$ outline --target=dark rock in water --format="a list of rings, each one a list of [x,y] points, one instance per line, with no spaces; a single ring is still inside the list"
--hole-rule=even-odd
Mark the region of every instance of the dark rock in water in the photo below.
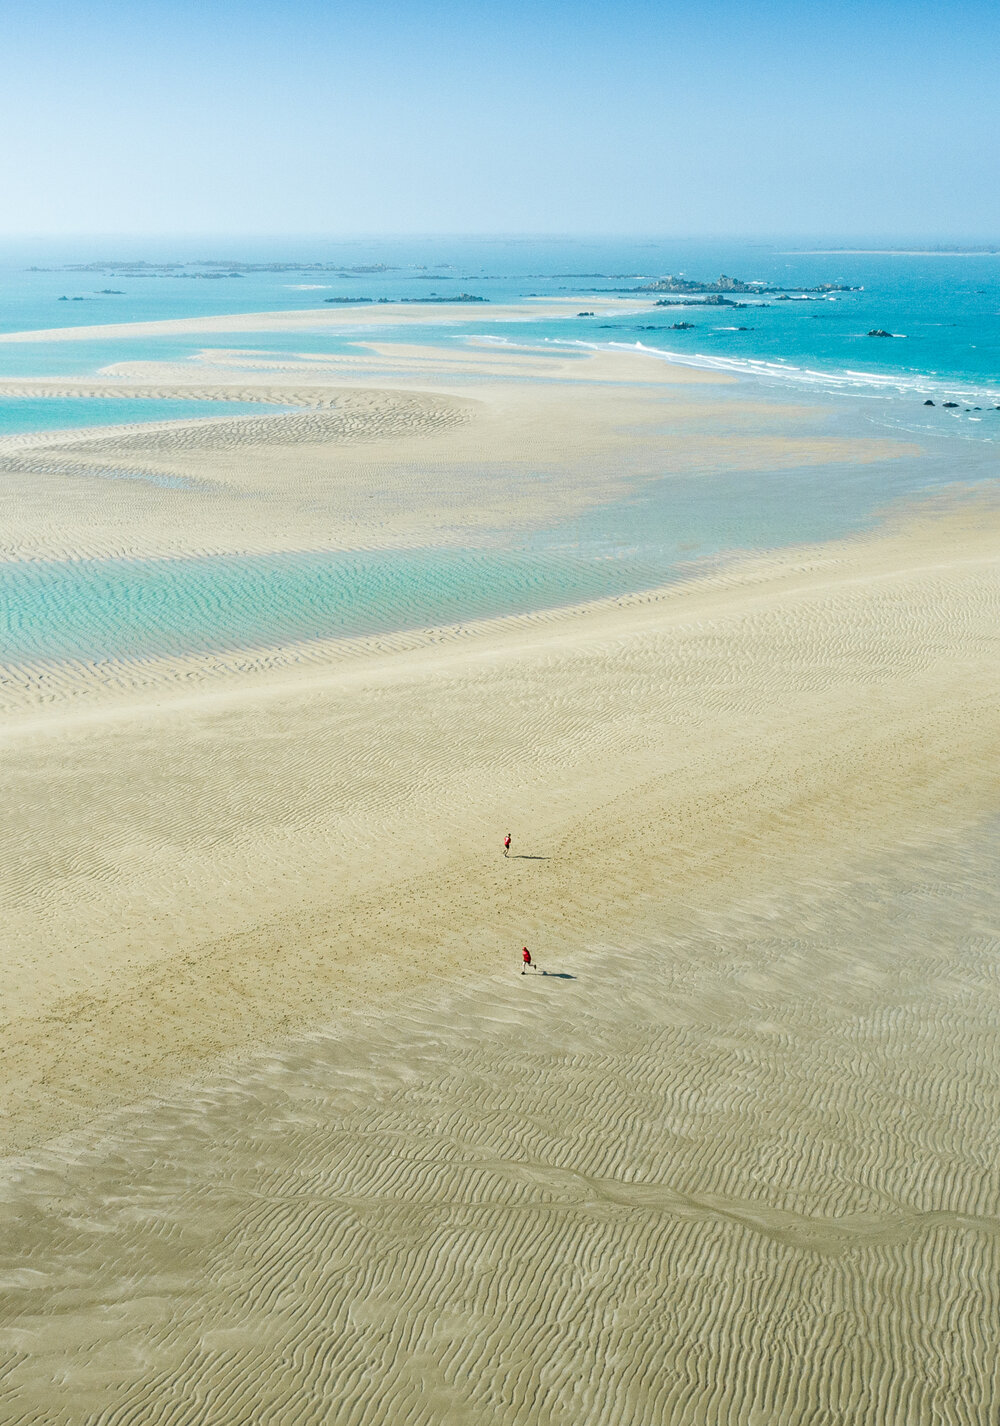
[[[982,407],[976,406],[972,408],[975,411],[981,411]]]
[[[927,399],[923,404],[926,406],[934,406],[935,404],[934,400]]]
[[[490,299],[482,296],[461,292],[456,295],[440,296],[432,293],[425,297],[405,297],[398,299],[401,304],[427,304],[488,303]],[[382,296],[377,302],[381,304],[387,304],[397,300]]]
[[[952,401],[942,403],[944,408],[950,408],[957,409],[959,403]]]
[[[755,329],[744,326],[741,326],[736,329],[741,332],[751,331]]]
[[[869,337],[892,338],[893,334],[890,332],[883,329],[870,329],[867,334]]]
[[[669,329],[678,331],[695,329],[695,324],[687,322],[673,323]]]
[[[67,296],[63,295],[58,298],[59,301],[66,301],[70,299]]]
[[[596,314],[592,311],[582,311],[575,314],[579,317],[592,317]]]

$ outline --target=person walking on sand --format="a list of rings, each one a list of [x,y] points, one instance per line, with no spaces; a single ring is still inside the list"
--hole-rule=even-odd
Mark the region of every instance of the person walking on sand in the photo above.
[[[509,855],[509,852],[511,844],[511,834],[508,832],[505,837],[503,845],[504,846],[504,850],[503,854],[506,859]]]
[[[522,952],[523,965],[521,975],[525,974],[528,968],[535,969],[528,947],[523,945]]]

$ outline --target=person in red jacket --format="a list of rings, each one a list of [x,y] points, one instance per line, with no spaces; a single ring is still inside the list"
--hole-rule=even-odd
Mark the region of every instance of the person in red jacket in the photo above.
[[[523,946],[522,953],[523,964],[521,973],[525,975],[527,968],[534,968],[530,952],[526,946]]]
[[[503,845],[504,849],[503,854],[505,858],[508,857],[511,844],[511,834],[508,832],[505,837]]]

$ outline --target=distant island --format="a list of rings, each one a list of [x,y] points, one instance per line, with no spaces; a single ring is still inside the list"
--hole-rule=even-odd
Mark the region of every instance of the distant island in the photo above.
[[[323,273],[338,276],[352,276],[373,275],[401,269],[381,263],[351,267],[337,264],[316,262],[308,263],[283,262],[255,263],[215,260],[198,260],[191,262],[150,263],[143,261],[103,261],[47,267],[31,266],[27,270],[31,272],[64,272],[204,278],[240,277],[252,273]]]
[[[488,303],[490,299],[476,295],[463,292],[453,295],[428,294],[428,296],[392,298],[383,296],[378,298],[367,296],[336,296],[323,299],[324,303],[338,305],[428,304],[441,303],[449,304],[462,303]]]
[[[842,284],[824,283],[811,287],[792,287],[770,286],[760,281],[747,281],[723,274],[714,282],[699,282],[671,275],[656,279],[629,290],[638,293],[716,294],[735,293],[749,295],[772,295],[796,293],[823,295],[838,292],[858,291],[863,289]]]
[[[932,247],[920,248],[891,248],[869,249],[843,248],[793,250],[784,255],[876,255],[901,256],[1000,256],[1000,247],[992,246],[979,246],[937,245]]]
[[[436,273],[423,264],[412,264],[407,267],[378,263],[349,266],[328,262],[248,262],[214,259],[203,259],[189,262],[174,261],[162,262],[107,260],[47,267],[30,266],[28,272],[90,273],[111,276],[153,277],[218,281],[265,273],[321,275],[344,278],[352,278],[410,271],[419,281],[454,281],[453,275],[443,270],[447,265],[439,263]],[[595,293],[629,295],[668,294],[694,296],[735,294],[753,296],[770,295],[784,299],[790,294],[823,296],[839,292],[851,292],[864,290],[847,284],[824,283],[811,287],[783,287],[721,274],[716,281],[700,281],[670,274],[645,280],[641,274],[555,273],[500,277],[495,274],[470,274],[461,280],[468,282],[509,280],[636,282],[635,286],[589,290]],[[462,298],[445,300],[472,300],[467,293]]]

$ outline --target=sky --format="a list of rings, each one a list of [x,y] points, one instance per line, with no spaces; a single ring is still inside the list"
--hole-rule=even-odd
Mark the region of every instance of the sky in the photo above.
[[[947,6],[916,0],[802,4],[802,0],[626,0],[574,3],[569,0],[364,0],[169,0],[4,0],[0,8],[0,235],[99,234],[461,234],[852,235],[970,240],[999,238],[1000,5],[961,0]]]

